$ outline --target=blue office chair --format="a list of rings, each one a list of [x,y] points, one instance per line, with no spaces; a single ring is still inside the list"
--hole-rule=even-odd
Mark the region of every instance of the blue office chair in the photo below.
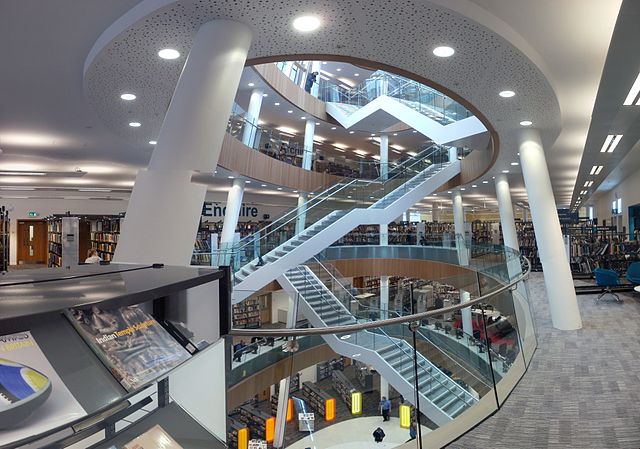
[[[626,275],[627,280],[631,283],[635,285],[640,285],[640,262],[633,262],[628,268]]]
[[[599,287],[603,287],[602,293],[596,298],[596,302],[597,302],[607,295],[610,295],[618,302],[622,301],[617,294],[611,291],[611,287],[614,286],[620,285],[619,277],[617,272],[613,270],[601,268],[596,268],[593,272],[595,276],[596,283]]]

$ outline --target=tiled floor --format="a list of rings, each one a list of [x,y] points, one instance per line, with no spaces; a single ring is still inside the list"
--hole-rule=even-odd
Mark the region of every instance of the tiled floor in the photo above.
[[[632,293],[619,295],[625,300],[621,305],[611,301],[594,303],[595,295],[578,296],[584,328],[577,331],[558,331],[552,327],[541,273],[531,273],[530,288],[538,328],[539,346],[528,371],[500,411],[448,447],[453,449],[496,448],[522,449],[539,448],[623,448],[636,449],[640,447],[640,296]]]

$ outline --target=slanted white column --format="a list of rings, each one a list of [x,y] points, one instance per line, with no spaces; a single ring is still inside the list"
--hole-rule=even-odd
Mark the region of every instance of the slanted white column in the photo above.
[[[227,250],[232,246],[242,204],[245,182],[241,179],[234,179],[231,187],[228,193],[226,207],[220,241],[220,249]]]
[[[524,208],[523,211],[523,220],[524,222],[528,222],[529,220],[529,213],[528,209]]]
[[[296,226],[295,233],[298,234],[302,232],[305,228],[306,220],[306,203],[308,197],[306,193],[299,193],[298,200],[298,215],[296,221]]]
[[[458,152],[456,147],[451,147],[448,152],[449,156],[449,162],[454,162],[458,160],[457,157],[457,152]]]
[[[465,220],[461,191],[454,191],[452,199],[452,203],[454,223],[456,247],[458,252],[459,264],[466,267],[469,263],[468,251],[467,250],[465,238]]]
[[[472,318],[471,307],[466,307],[468,308],[461,309],[462,327],[463,331],[465,334],[473,336],[473,331]],[[463,304],[470,301],[470,293],[464,290],[460,290],[460,300],[461,304]]]
[[[386,180],[388,176],[388,151],[389,139],[387,134],[381,134],[380,139],[380,174],[381,178]]]
[[[244,128],[242,141],[245,145],[253,148],[254,146],[259,117],[264,93],[262,89],[257,88],[252,91],[246,116],[246,121],[247,123]]]
[[[379,244],[382,246],[387,246],[388,244],[388,224],[386,223],[382,223],[378,226],[380,226],[380,237]]]
[[[521,132],[519,149],[520,155],[520,161],[528,197],[540,260],[542,264],[547,294],[553,326],[561,330],[573,330],[582,328],[582,324],[570,268],[565,251],[555,200],[551,184],[544,152],[539,132],[535,129],[526,129]]]
[[[509,183],[506,174],[501,174],[496,176],[495,182],[496,188],[496,193],[501,223],[504,245],[517,251],[519,251],[519,247],[515,225],[513,208],[511,200],[510,189]]]
[[[289,393],[290,383],[290,377],[287,377],[279,381],[278,401],[276,415],[276,425],[273,446],[275,448],[280,448],[284,447],[284,440]]]
[[[389,315],[388,313],[389,305],[389,276],[380,276],[380,306],[381,314],[380,319],[387,319]]]
[[[389,399],[389,384],[387,380],[381,376],[380,377],[380,398],[381,400],[384,396],[386,399]]]
[[[313,156],[313,142],[315,131],[315,119],[307,119],[305,126],[304,145],[304,150],[302,168],[306,170],[311,170],[312,166]]]
[[[213,172],[216,167],[233,102],[252,39],[251,29],[242,23],[229,20],[216,20],[201,25],[195,36],[194,42],[177,84],[159,134],[148,169],[139,171],[131,196],[114,258],[114,262],[161,263],[172,265],[189,265],[207,186],[190,182],[194,171]],[[146,123],[140,129],[143,133]]]

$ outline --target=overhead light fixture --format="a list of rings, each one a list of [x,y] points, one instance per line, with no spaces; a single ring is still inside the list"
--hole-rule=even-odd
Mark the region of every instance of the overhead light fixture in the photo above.
[[[39,172],[19,171],[0,171],[0,176],[44,176],[47,174],[44,172]]]
[[[342,68],[336,68],[337,73],[338,72],[342,71]]]
[[[593,185],[594,181],[589,181],[585,182],[585,187],[591,187]]]
[[[349,131],[349,134],[354,134],[354,131]]]
[[[141,125],[141,123],[139,122],[130,122],[129,125],[131,127],[140,127]]]
[[[602,147],[600,151],[602,153],[609,152],[607,153],[612,153],[615,149],[620,141],[622,139],[623,135],[608,135],[604,142]]]
[[[373,137],[375,136],[375,133],[371,133],[370,136]]]
[[[279,106],[281,104],[279,102],[275,102],[274,104],[275,106]]]
[[[488,184],[489,181],[485,180],[481,182],[484,184]]]
[[[417,133],[417,130],[413,130],[412,133]]]
[[[78,191],[81,192],[110,192],[113,190],[106,188],[79,188]]]
[[[433,49],[433,53],[435,56],[445,58],[443,57],[448,57],[452,56],[455,52],[456,51],[452,48],[447,46],[440,46]]]
[[[510,90],[505,90],[500,92],[499,91],[499,96],[503,97],[504,98],[510,98],[514,96],[515,96],[515,92],[514,92]]]
[[[586,190],[584,190],[579,193],[582,195],[586,195],[588,191]]]
[[[245,180],[245,183],[249,184],[252,182],[249,180]]]
[[[623,105],[627,106],[632,105],[640,105],[640,98],[638,98],[640,93],[640,74],[639,74],[631,88],[623,104]]]
[[[31,187],[13,186],[6,186],[4,187],[0,187],[0,190],[13,191],[31,191],[36,190],[35,187]]]
[[[248,85],[248,87],[253,87],[256,85],[252,82],[249,82]]]
[[[283,191],[282,187],[277,187],[277,190],[281,191],[282,189]]]
[[[601,171],[603,168],[603,166],[597,166],[593,165],[591,170],[590,173],[590,175],[598,175]]]
[[[298,190],[293,190],[292,192],[294,193],[298,193]]]
[[[297,31],[304,32],[310,32],[314,31],[320,27],[321,23],[320,19],[318,17],[311,15],[307,15],[305,16],[301,16],[296,18],[293,22],[293,26]]]
[[[509,173],[509,170],[502,170],[502,173],[506,174]]]
[[[150,140],[148,143],[151,145],[156,145],[157,143],[158,142],[154,140]]]
[[[320,126],[320,123],[318,122],[315,123],[316,126]]]
[[[331,127],[331,130],[335,130],[338,129],[334,126],[335,127]]]
[[[163,49],[158,52],[158,56],[163,59],[171,60],[176,59],[180,57],[180,53],[176,50],[171,48],[166,48],[164,49]]]
[[[122,100],[131,101],[136,99],[137,98],[135,94],[127,93],[123,93],[125,94],[120,95],[120,97]]]
[[[477,188],[477,186],[478,185],[474,184],[473,183],[472,188]]]
[[[463,187],[459,189],[462,191],[465,191],[467,189]]]
[[[513,166],[517,166],[520,164],[517,162],[511,162],[510,165]]]
[[[292,112],[293,114],[293,110],[288,110],[287,113],[291,114]]]
[[[268,97],[268,94],[267,93],[263,93],[263,97]]]
[[[228,179],[234,179],[235,177],[230,175],[229,174]]]
[[[304,120],[307,118],[304,116],[299,117],[303,120]]]
[[[534,123],[533,122],[529,120],[525,120],[520,122],[520,125],[526,127],[530,126]]]
[[[354,77],[359,77],[359,73],[354,73]]]
[[[397,133],[393,133],[393,136],[397,136],[399,134]]]

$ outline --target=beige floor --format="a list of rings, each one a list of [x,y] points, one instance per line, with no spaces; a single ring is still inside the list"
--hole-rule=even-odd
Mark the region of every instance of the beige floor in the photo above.
[[[362,417],[341,422],[321,430],[290,445],[286,449],[370,449],[390,449],[406,442],[409,438],[409,431],[400,427],[398,418],[392,418],[387,422],[383,422],[381,417]],[[386,435],[382,443],[375,443],[372,434],[377,427],[381,427]],[[431,431],[423,426],[423,433]]]

